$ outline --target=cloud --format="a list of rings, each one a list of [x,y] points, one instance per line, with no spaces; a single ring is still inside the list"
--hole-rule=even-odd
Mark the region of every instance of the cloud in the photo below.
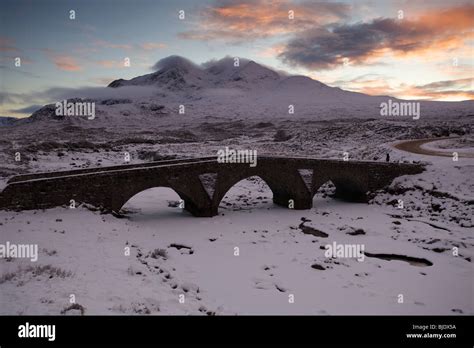
[[[96,87],[70,88],[65,88],[59,87],[47,89],[47,90],[31,94],[31,98],[39,98],[47,101],[48,102],[54,102],[73,98],[96,99],[98,100],[112,98],[133,98],[152,97],[160,90],[155,87],[151,86],[124,86],[120,88]]]
[[[21,94],[8,92],[0,92],[0,104],[6,105],[10,108],[9,112],[14,112],[20,114],[30,114],[45,105],[68,99],[79,98],[95,100],[109,99],[114,98],[121,99],[150,98],[155,96],[161,92],[159,88],[152,86],[124,86],[120,88],[96,87],[69,88],[63,87],[57,87],[35,92]]]
[[[164,69],[166,69],[169,67],[179,66],[183,67],[194,68],[200,69],[200,67],[193,62],[185,58],[180,56],[173,55],[162,59],[155,63],[151,68],[151,70],[156,71]]]
[[[21,60],[21,65],[30,64],[35,63],[36,61],[27,56],[23,55],[25,54],[17,55],[13,55],[5,54],[0,57],[0,62],[3,62],[12,63],[16,62],[16,58],[20,58]]]
[[[73,28],[74,28],[83,33],[88,34],[95,33],[99,30],[98,29],[96,26],[79,21],[74,20],[70,20],[66,22],[66,23]]]
[[[93,43],[93,45],[102,47],[103,48],[107,48],[120,49],[129,50],[133,48],[133,45],[127,44],[118,44],[103,40],[98,39],[100,40],[95,40]]]
[[[33,105],[29,106],[17,109],[13,109],[9,110],[9,112],[27,114],[31,114],[40,109],[41,107],[42,109],[42,105]]]
[[[219,0],[212,6],[205,8],[199,15],[198,30],[181,32],[179,36],[186,39],[199,40],[224,40],[238,43],[278,35],[283,35],[301,31],[317,25],[321,25],[331,23],[347,17],[351,8],[349,4],[310,1],[296,2],[281,0],[247,0],[236,2],[225,0]],[[294,12],[294,19],[289,19],[289,10]]]
[[[124,67],[124,63],[123,61],[111,60],[99,60],[101,61],[97,61],[97,64],[105,68],[120,68]]]
[[[362,93],[372,95],[395,95],[396,91],[392,86],[391,77],[373,73],[356,77],[349,80],[337,80],[329,84],[339,87],[343,89]]]
[[[65,71],[75,72],[83,70],[82,68],[71,55],[65,54],[54,49],[48,48],[37,48],[37,50],[45,54],[48,58],[52,60],[53,64],[60,70]]]
[[[135,49],[133,50],[138,50],[151,51],[157,49],[163,49],[167,47],[166,43],[154,42],[145,42],[140,44],[130,43],[114,43],[100,39],[94,39],[93,44],[96,48],[93,50],[97,51],[97,49],[113,49],[130,50]],[[83,52],[87,49],[91,50],[91,48],[83,48]]]
[[[470,90],[455,90],[433,91],[425,90],[417,86],[408,87],[398,93],[399,98],[412,99],[421,99],[441,101],[455,101],[474,100],[474,91]]]
[[[78,64],[76,62],[74,58],[70,56],[62,55],[58,55],[60,56],[55,56],[53,57],[53,61],[57,68],[64,71],[69,71],[73,72],[82,70],[82,67]]]
[[[474,99],[474,93],[473,89],[474,83],[474,78],[465,78],[463,79],[450,80],[433,82],[428,84],[407,87],[403,93],[408,94],[414,97],[422,97],[427,99],[440,100],[463,100]]]
[[[25,95],[20,93],[4,92],[0,92],[0,104],[12,104],[19,103],[25,100]]]
[[[312,28],[297,34],[287,42],[285,47],[279,58],[287,64],[312,69],[333,69],[342,65],[345,58],[354,64],[363,64],[373,62],[378,58],[389,53],[399,57],[406,56],[412,54],[418,55],[429,54],[434,51],[447,51],[461,48],[466,45],[466,41],[474,37],[472,29],[472,18],[474,18],[474,5],[466,5],[454,8],[433,10],[411,20],[405,19],[378,18],[366,23],[362,22],[351,24],[339,24]]]
[[[474,94],[472,86],[474,82],[474,78],[467,78],[450,80],[438,81],[422,85],[394,84],[392,78],[376,74],[367,74],[348,80],[342,80],[334,81],[331,85],[336,85],[344,89],[371,95],[387,95],[404,99],[409,99],[451,101],[469,100],[474,99]]]
[[[142,49],[147,50],[162,49],[167,47],[167,45],[163,43],[145,42],[147,43],[142,43],[140,46]]]
[[[421,88],[433,91],[438,91],[438,92],[451,89],[453,88],[462,89],[473,89],[474,78],[466,78],[464,79],[450,80],[434,82],[420,86]]]
[[[283,52],[285,48],[285,45],[281,44],[275,44],[275,45],[261,49],[260,50],[256,52],[256,55],[263,58],[271,58],[277,56]]]
[[[19,50],[13,45],[13,41],[11,39],[4,37],[0,37],[0,52],[18,52]]]
[[[95,77],[88,80],[94,83],[94,84],[98,84],[103,86],[107,86],[109,84],[116,79],[113,77]]]
[[[120,88],[96,87],[70,88],[65,88],[61,87],[51,88],[41,91],[21,94],[5,92],[0,92],[0,104],[10,108],[7,112],[26,115],[30,115],[35,111],[46,105],[69,99],[78,98],[94,100],[113,99],[124,99],[151,98],[160,93],[160,89],[153,86],[124,86]]]
[[[234,58],[228,55],[220,59],[212,59],[205,62],[201,64],[202,68],[207,69],[215,68],[218,72],[225,69],[230,66],[233,66],[234,62]],[[250,60],[246,58],[239,57],[239,64],[242,66],[250,62]]]
[[[18,67],[14,68],[3,65],[0,65],[0,69],[4,70],[5,71],[16,73],[29,77],[34,78],[40,78],[42,77],[38,75],[27,71],[24,71],[22,68]],[[23,60],[22,61],[23,63]]]

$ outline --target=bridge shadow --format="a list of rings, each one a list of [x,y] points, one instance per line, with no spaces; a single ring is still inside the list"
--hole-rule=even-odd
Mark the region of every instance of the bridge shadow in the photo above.
[[[146,189],[137,193],[128,200],[121,208],[120,214],[131,220],[143,222],[157,220],[164,222],[167,220],[173,220],[177,218],[192,217],[192,214],[183,208],[185,203],[177,192],[171,188],[162,186]],[[244,212],[276,210],[280,209],[287,210],[287,208],[276,204],[273,201],[274,193],[266,181],[259,176],[250,176],[239,181],[232,186],[226,193],[220,202],[218,208],[218,215],[228,215],[239,211]],[[313,208],[322,208],[331,206],[338,201],[345,201],[338,197],[335,184],[329,179],[317,189],[313,196],[312,204]]]
[[[328,180],[317,189],[313,196],[312,204],[312,208],[316,210],[323,211],[327,209],[329,211],[343,207],[354,207],[354,204],[361,203],[357,198],[353,199],[348,199],[341,196],[337,194],[337,189],[335,184],[330,180]]]

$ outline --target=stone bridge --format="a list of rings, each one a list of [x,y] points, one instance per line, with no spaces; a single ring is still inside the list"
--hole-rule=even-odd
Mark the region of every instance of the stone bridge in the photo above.
[[[194,215],[208,217],[217,215],[220,202],[227,192],[238,182],[252,176],[257,176],[264,180],[273,193],[273,203],[288,207],[292,205],[295,209],[311,209],[313,198],[319,187],[330,181],[336,186],[336,196],[347,200],[358,201],[366,201],[366,193],[380,189],[388,185],[398,176],[421,173],[424,169],[422,165],[363,161],[353,161],[292,157],[259,156],[257,166],[252,167],[247,163],[218,163],[216,157],[171,160],[97,168],[13,176],[0,194],[0,209],[15,210],[43,209],[68,205],[73,199],[77,204],[88,203],[109,212],[118,212],[129,199],[140,192],[153,187],[168,187],[174,190],[185,203],[185,208]]]

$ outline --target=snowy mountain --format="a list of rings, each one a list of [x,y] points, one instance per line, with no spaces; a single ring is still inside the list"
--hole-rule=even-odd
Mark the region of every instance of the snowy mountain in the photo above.
[[[253,87],[263,81],[268,82],[275,82],[281,80],[281,76],[272,70],[262,66],[254,62],[243,59],[241,64],[235,67],[233,58],[226,58],[201,66],[196,65],[183,57],[175,56],[170,56],[159,61],[155,66],[158,70],[153,73],[137,77],[130,80],[119,79],[112,82],[107,86],[114,88],[126,86],[149,85],[153,85],[174,91],[182,91],[188,89],[197,89],[217,87],[230,87],[234,86],[247,87]]]
[[[372,96],[343,90],[337,87],[332,87],[305,76],[289,76],[244,58],[240,58],[237,65],[234,58],[228,57],[198,65],[185,58],[177,56],[170,56],[159,61],[153,66],[154,72],[128,80],[122,79],[115,80],[96,94],[81,95],[80,91],[67,99],[80,98],[89,101],[95,101],[98,117],[91,123],[83,118],[69,119],[68,123],[110,127],[127,124],[134,125],[141,124],[145,126],[176,122],[176,118],[166,120],[166,116],[176,116],[180,105],[186,106],[186,120],[203,121],[205,117],[220,118],[236,118],[263,119],[283,117],[314,119],[355,118],[371,118],[380,117],[380,104],[391,98],[387,96]],[[436,102],[422,102],[423,117],[450,115],[463,116],[470,114],[474,101],[460,103]],[[50,104],[35,112],[27,122],[48,119],[64,120],[54,116],[54,104]],[[294,105],[294,115],[288,112],[289,105]]]

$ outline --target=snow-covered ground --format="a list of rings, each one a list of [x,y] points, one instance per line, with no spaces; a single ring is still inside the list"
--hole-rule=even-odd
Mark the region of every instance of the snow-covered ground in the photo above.
[[[472,203],[474,159],[463,159],[454,163],[451,159],[408,154],[393,150],[392,157],[431,162],[426,173],[398,178],[386,192],[379,192],[369,205],[343,202],[330,198],[331,190],[328,186],[315,196],[313,209],[305,211],[290,210],[273,205],[269,188],[259,178],[251,178],[236,185],[222,202],[219,216],[212,218],[195,218],[171,204],[180,198],[168,188],[149,189],[133,197],[124,208],[126,217],[119,218],[82,208],[74,209],[60,208],[43,211],[0,212],[1,243],[38,244],[40,251],[39,260],[0,259],[2,275],[0,279],[1,314],[43,314],[78,313],[83,306],[85,314],[188,314],[440,314],[473,313],[473,230]],[[326,258],[324,245],[334,243],[364,245],[366,254],[396,255],[394,260],[366,256],[362,262],[349,258]],[[77,306],[68,310],[71,293],[75,295]],[[404,200],[404,209],[398,209],[392,201]],[[55,156],[50,156],[49,170],[54,167]],[[453,256],[453,247],[459,248],[459,256]],[[82,156],[92,162],[90,153]],[[125,255],[126,246],[130,247],[130,255]],[[311,234],[312,228],[323,233]],[[398,303],[400,293],[404,303]]]

